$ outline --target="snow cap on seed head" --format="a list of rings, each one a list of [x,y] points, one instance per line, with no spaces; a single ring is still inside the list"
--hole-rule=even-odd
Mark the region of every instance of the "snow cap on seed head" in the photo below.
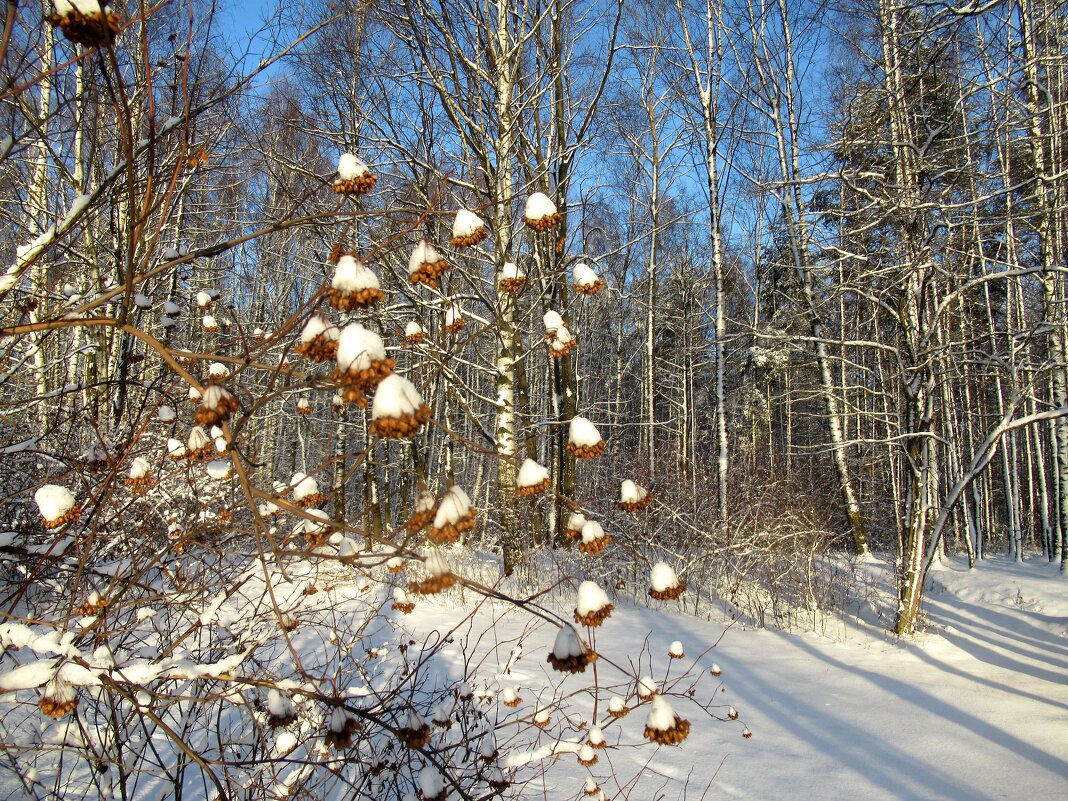
[[[352,153],[342,153],[339,157],[337,170],[339,178],[344,181],[347,181],[362,177],[368,173],[368,168],[366,164]]]
[[[484,222],[478,215],[467,209],[462,208],[457,211],[453,224],[452,232],[453,238],[465,238],[470,237],[476,233],[480,228],[484,228]]]
[[[324,317],[320,314],[313,314],[305,324],[302,329],[299,338],[301,343],[307,343],[320,336],[325,339],[332,340],[336,340],[339,335],[339,330]]]
[[[60,519],[73,509],[76,503],[74,495],[64,486],[53,484],[46,484],[37,489],[34,495],[34,499],[43,518],[47,521],[54,521]]]
[[[336,362],[341,371],[358,371],[370,369],[374,361],[386,359],[384,342],[379,335],[358,323],[350,323],[340,332]]]
[[[405,415],[413,415],[419,410],[423,402],[420,394],[415,386],[406,378],[397,374],[391,374],[382,380],[377,389],[372,404],[372,419],[376,420],[385,417],[399,418]]]
[[[664,562],[658,562],[652,567],[650,579],[651,590],[661,592],[675,588],[679,585],[679,580],[675,571],[671,566]]]
[[[601,442],[602,438],[597,428],[591,421],[584,417],[576,416],[570,421],[569,428],[569,442],[576,446],[594,446]]]
[[[461,487],[454,485],[446,493],[439,504],[433,524],[435,528],[441,529],[449,525],[455,525],[470,512],[471,504],[470,498]]]
[[[528,458],[523,463],[520,468],[517,479],[517,486],[521,488],[536,486],[540,484],[549,478],[549,473],[547,469],[534,460]]]
[[[610,605],[610,601],[606,593],[596,582],[587,580],[579,584],[576,606],[576,610],[579,615],[583,616],[598,612]]]
[[[561,315],[557,312],[551,309],[543,314],[543,322],[546,333],[551,334],[564,327],[564,322]]]
[[[576,285],[582,287],[589,287],[597,284],[601,280],[595,271],[586,262],[579,262],[574,265],[572,272],[573,280]]]
[[[380,283],[375,273],[365,266],[362,261],[349,254],[344,254],[337,261],[331,284],[333,288],[341,291],[354,293],[369,289],[380,289]]]
[[[531,220],[538,220],[550,217],[557,213],[557,207],[553,201],[545,194],[541,192],[535,192],[528,197],[525,204],[524,217]]]

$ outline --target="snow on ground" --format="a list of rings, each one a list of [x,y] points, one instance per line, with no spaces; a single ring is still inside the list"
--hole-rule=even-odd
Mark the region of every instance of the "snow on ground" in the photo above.
[[[950,561],[930,579],[927,633],[901,641],[865,624],[820,627],[834,635],[782,633],[706,622],[677,612],[676,603],[650,610],[621,602],[597,634],[598,675],[602,683],[600,722],[610,694],[646,672],[661,682],[693,666],[703,684],[723,682],[711,716],[684,698],[671,699],[679,714],[692,721],[691,735],[680,747],[640,746],[648,704],[604,728],[610,747],[592,768],[581,767],[571,753],[548,760],[555,738],[579,736],[569,725],[547,729],[542,736],[543,754],[523,750],[511,755],[514,763],[531,762],[516,778],[528,778],[524,797],[578,798],[588,774],[599,780],[608,797],[818,800],[1062,799],[1068,789],[1068,583],[1044,562],[1015,563],[992,558],[970,573],[963,563]],[[459,644],[497,618],[493,628],[468,649],[480,654],[477,673],[482,683],[517,687],[524,701],[515,714],[528,717],[554,697],[567,699],[574,723],[592,713],[588,694],[569,695],[592,684],[592,671],[573,677],[555,673],[544,663],[557,629],[546,623],[532,626],[530,615],[487,604],[468,622],[468,608],[422,600],[405,624],[422,637],[435,630],[455,636],[459,668]],[[683,642],[687,658],[671,665],[666,652],[674,639]],[[879,583],[889,579],[887,566],[869,565],[859,568]],[[707,675],[713,661],[723,669],[719,680]],[[515,644],[525,630],[522,657],[515,659]],[[740,720],[728,720],[728,705],[738,708]],[[744,725],[753,731],[751,740],[740,737]],[[565,605],[553,610],[569,617],[571,608]]]

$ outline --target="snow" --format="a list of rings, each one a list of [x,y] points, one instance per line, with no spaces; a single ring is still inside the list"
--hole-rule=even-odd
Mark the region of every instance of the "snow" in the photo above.
[[[210,293],[202,290],[203,291],[198,291],[195,297],[198,307],[202,308],[206,308],[211,305],[214,299]]]
[[[639,503],[647,497],[648,491],[631,480],[628,479],[621,482],[621,497],[620,499],[622,503]]]
[[[0,692],[8,692],[36,688],[51,680],[56,671],[55,660],[40,660],[0,673]]]
[[[452,230],[452,234],[454,238],[464,238],[469,237],[485,225],[482,219],[475,213],[467,209],[459,209],[454,219]]]
[[[186,445],[187,451],[192,452],[211,445],[211,440],[203,428],[204,427],[196,426],[190,430]]]
[[[669,730],[674,726],[675,720],[675,712],[670,703],[662,696],[657,696],[652,700],[646,722],[646,727],[660,731],[665,731]]]
[[[209,366],[208,373],[209,377],[214,380],[224,380],[229,377],[230,372],[227,366],[219,362],[212,362]]]
[[[605,739],[601,727],[596,725],[591,727],[587,738],[590,744],[595,747],[602,747],[605,743]]]
[[[569,442],[576,446],[594,446],[603,441],[596,426],[591,421],[584,417],[577,416],[571,419],[569,426]]]
[[[537,486],[549,478],[549,473],[547,469],[532,459],[527,458],[523,463],[518,473],[517,484],[521,488]]]
[[[573,266],[572,275],[574,284],[581,287],[587,287],[596,285],[601,280],[596,272],[586,263],[582,262],[578,262]]]
[[[383,341],[379,335],[358,323],[349,323],[341,332],[338,343],[338,350],[336,360],[339,368],[342,372],[368,370],[373,362],[385,359],[385,347]]]
[[[833,615],[807,631],[784,633],[625,604],[599,630],[601,710],[621,712],[623,678],[608,665],[642,664],[642,673],[660,677],[670,664],[666,654],[672,640],[683,639],[717,698],[707,715],[684,695],[688,682],[670,690],[666,679],[658,716],[648,721],[654,702],[641,705],[626,718],[603,725],[610,742],[634,743],[646,722],[671,726],[675,713],[692,721],[691,737],[673,749],[610,748],[591,771],[570,760],[552,762],[558,750],[578,748],[563,741],[540,748],[502,740],[501,764],[530,765],[513,777],[517,784],[533,777],[533,783],[520,789],[520,798],[576,797],[591,773],[610,797],[619,797],[615,782],[627,782],[646,769],[630,796],[676,798],[698,795],[710,781],[716,798],[848,801],[994,801],[998,799],[1060,799],[1068,769],[1068,593],[1055,565],[994,559],[981,562],[975,572],[953,559],[928,590],[929,632],[903,640],[887,637],[883,626]],[[492,624],[500,665],[530,620],[530,615],[495,605],[480,612],[473,629]],[[472,609],[430,602],[405,619],[419,637],[448,634]],[[507,681],[523,681],[527,696],[542,697],[560,680],[524,658],[513,667]],[[892,566],[862,566],[868,581],[892,595]],[[528,650],[544,653],[557,630],[546,623],[526,642]],[[583,679],[567,677],[562,693],[577,692]],[[737,721],[728,720],[731,705],[740,713]],[[670,723],[663,704],[673,708]],[[672,681],[680,668],[669,667]],[[710,675],[718,665],[722,678]]]
[[[552,650],[557,659],[562,660],[580,656],[584,653],[583,644],[575,628],[569,624],[564,624],[559,630],[556,636]]]
[[[471,505],[470,498],[462,488],[454,485],[446,492],[440,503],[432,526],[439,529],[458,523],[469,512]]]
[[[188,399],[192,402],[196,402],[201,400],[202,396],[201,390],[195,386],[190,386],[188,390],[187,395]]]
[[[409,276],[413,275],[421,268],[423,264],[436,264],[441,261],[441,257],[436,248],[425,240],[420,240],[414,248],[410,255],[408,268]]]
[[[72,10],[76,10],[85,15],[96,15],[101,13],[101,5],[100,0],[54,0],[55,9],[57,14],[63,16],[67,14]],[[110,10],[110,3],[104,3],[104,10]]]
[[[150,297],[142,293],[137,293],[134,297],[134,304],[139,308],[145,309],[151,307],[152,301]]]
[[[52,484],[46,484],[37,489],[34,495],[34,499],[43,518],[47,521],[54,521],[58,520],[68,513],[75,506],[76,500],[70,490],[63,486]]]
[[[320,336],[324,339],[329,340],[334,340],[338,339],[339,333],[337,327],[330,323],[326,318],[319,314],[313,314],[305,324],[302,329],[299,337],[300,343],[307,343]]]
[[[206,470],[209,477],[214,480],[221,481],[230,477],[232,470],[230,459],[218,459],[209,461],[206,466]]]
[[[168,405],[161,405],[157,411],[157,416],[160,421],[165,423],[174,422],[176,415],[174,408]]]
[[[168,455],[174,458],[180,458],[185,456],[186,450],[185,445],[179,440],[175,438],[168,438],[167,443],[167,451]]]
[[[415,386],[406,378],[394,373],[383,379],[376,390],[372,405],[372,419],[376,420],[385,417],[399,418],[407,414],[416,414],[423,402],[420,394]]]
[[[582,512],[572,512],[569,517],[566,528],[571,531],[580,532],[587,521],[587,517]]]
[[[444,781],[442,776],[438,770],[432,766],[426,766],[419,772],[419,781],[420,791],[423,799],[436,798],[444,794]]]
[[[298,744],[296,735],[288,731],[283,731],[277,735],[275,742],[275,746],[274,750],[276,755],[281,756],[288,754],[295,749]]]
[[[636,692],[639,698],[644,700],[654,696],[660,691],[656,682],[651,676],[645,675],[638,679],[636,687]]]
[[[218,322],[213,315],[205,314],[202,318],[202,325],[204,329],[209,330],[220,328]]]
[[[549,310],[543,314],[543,323],[547,334],[552,334],[560,328],[564,327],[564,322],[562,316],[557,312],[553,310]]]
[[[166,315],[177,316],[181,314],[182,309],[179,305],[170,300],[166,300],[163,305],[163,310]]]
[[[554,349],[562,350],[573,341],[574,337],[566,326],[560,326],[555,332],[554,339],[552,345]]]
[[[291,700],[276,689],[272,688],[268,690],[267,701],[267,708],[271,715],[280,718],[284,718],[292,716],[295,711],[294,706]]]
[[[298,472],[293,474],[290,480],[290,486],[293,490],[293,498],[298,503],[308,497],[317,494],[319,490],[317,482],[313,477],[309,476],[302,472]]]
[[[669,655],[675,658],[683,658],[685,653],[682,641],[676,640],[669,645],[668,651]]]
[[[332,280],[332,287],[341,291],[354,293],[367,289],[380,289],[380,283],[375,273],[365,266],[363,262],[350,255],[346,254],[341,256],[337,262]]]
[[[553,201],[545,194],[541,192],[535,192],[528,197],[525,204],[524,217],[531,220],[540,220],[551,216],[557,213],[557,207]]]
[[[658,562],[652,567],[650,577],[650,586],[654,591],[661,592],[677,587],[679,583],[675,570],[669,565],[664,562]]]
[[[424,563],[427,573],[431,576],[444,576],[449,574],[453,571],[444,556],[438,550],[429,550],[424,556]]]
[[[587,520],[583,525],[581,532],[581,536],[582,542],[588,544],[603,539],[606,535],[604,530],[599,522],[592,520]]]
[[[232,396],[226,389],[218,385],[213,384],[206,387],[203,397],[202,405],[207,408],[212,409],[218,408],[223,403],[228,402]]]
[[[405,331],[405,336],[411,338],[420,336],[425,334],[425,331],[419,322],[415,320],[411,320],[406,324]]]
[[[368,167],[364,162],[351,153],[342,153],[339,157],[337,170],[339,178],[344,181],[347,181],[362,177],[368,173]]]
[[[506,262],[502,267],[500,275],[500,280],[516,280],[525,279],[526,275],[518,266],[518,265],[512,262]]]
[[[452,327],[458,323],[463,321],[463,313],[461,309],[456,303],[452,303],[445,312],[444,324],[446,328]]]
[[[151,470],[150,464],[143,457],[135,457],[131,464],[129,471],[129,477],[132,479],[141,479],[148,475]]]
[[[586,580],[579,585],[576,606],[576,610],[581,617],[591,613],[599,611],[609,605],[610,601],[603,589],[594,581]]]

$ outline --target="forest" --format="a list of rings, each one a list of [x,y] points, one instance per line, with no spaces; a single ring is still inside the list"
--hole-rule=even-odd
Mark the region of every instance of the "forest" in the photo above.
[[[643,768],[611,763],[611,754],[669,750],[711,723],[753,735],[720,682],[716,634],[699,654],[684,654],[684,637],[653,653],[658,630],[699,625],[829,634],[864,619],[874,641],[911,647],[942,627],[947,593],[1027,607],[1028,584],[1042,577],[1052,654],[1068,655],[1060,609],[1068,553],[1068,8],[1059,0],[302,0],[272,5],[222,0],[10,0],[0,47],[0,796],[16,798],[337,798],[644,797]],[[510,683],[525,649],[547,684],[533,705]],[[590,775],[554,784],[552,764],[566,754]],[[1068,776],[1065,730],[1046,767]],[[701,795],[698,779],[658,797]],[[1015,599],[991,582],[990,575],[1012,575]]]

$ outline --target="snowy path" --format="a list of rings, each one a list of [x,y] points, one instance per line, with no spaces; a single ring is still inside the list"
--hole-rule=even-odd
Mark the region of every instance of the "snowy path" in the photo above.
[[[656,770],[631,798],[682,798],[683,782],[690,775],[686,798],[698,798],[714,775],[708,799],[800,800],[1011,799],[1042,801],[1068,797],[1068,584],[1047,565],[989,562],[973,575],[953,568],[937,573],[928,608],[932,631],[902,644],[875,630],[853,629],[841,643],[819,635],[731,629],[702,665],[716,661],[723,667],[724,704],[733,704],[742,713],[739,723],[700,719],[680,705],[679,711],[694,721],[693,735],[679,748],[664,748],[651,760]],[[696,655],[719,639],[722,626],[671,613],[628,607],[618,609],[598,634],[598,649],[625,664],[627,655],[637,659],[647,630],[656,671],[660,672],[668,644],[678,638]],[[541,666],[553,632],[545,626],[533,636],[510,678],[537,691],[539,682],[560,683]],[[610,760],[620,778],[632,776],[644,766],[652,750],[623,748],[605,753],[600,764],[590,770],[612,798],[625,797],[608,777]],[[552,798],[577,798],[587,771],[567,757],[550,769],[546,781]],[[446,624],[453,610],[424,606],[412,622],[418,632]],[[644,708],[621,721],[629,743],[640,737]],[[755,733],[750,741],[739,736],[743,722]],[[500,637],[510,636],[508,622],[496,627]],[[540,781],[533,783],[527,795],[541,795]],[[569,678],[561,686],[579,686],[579,678]]]

